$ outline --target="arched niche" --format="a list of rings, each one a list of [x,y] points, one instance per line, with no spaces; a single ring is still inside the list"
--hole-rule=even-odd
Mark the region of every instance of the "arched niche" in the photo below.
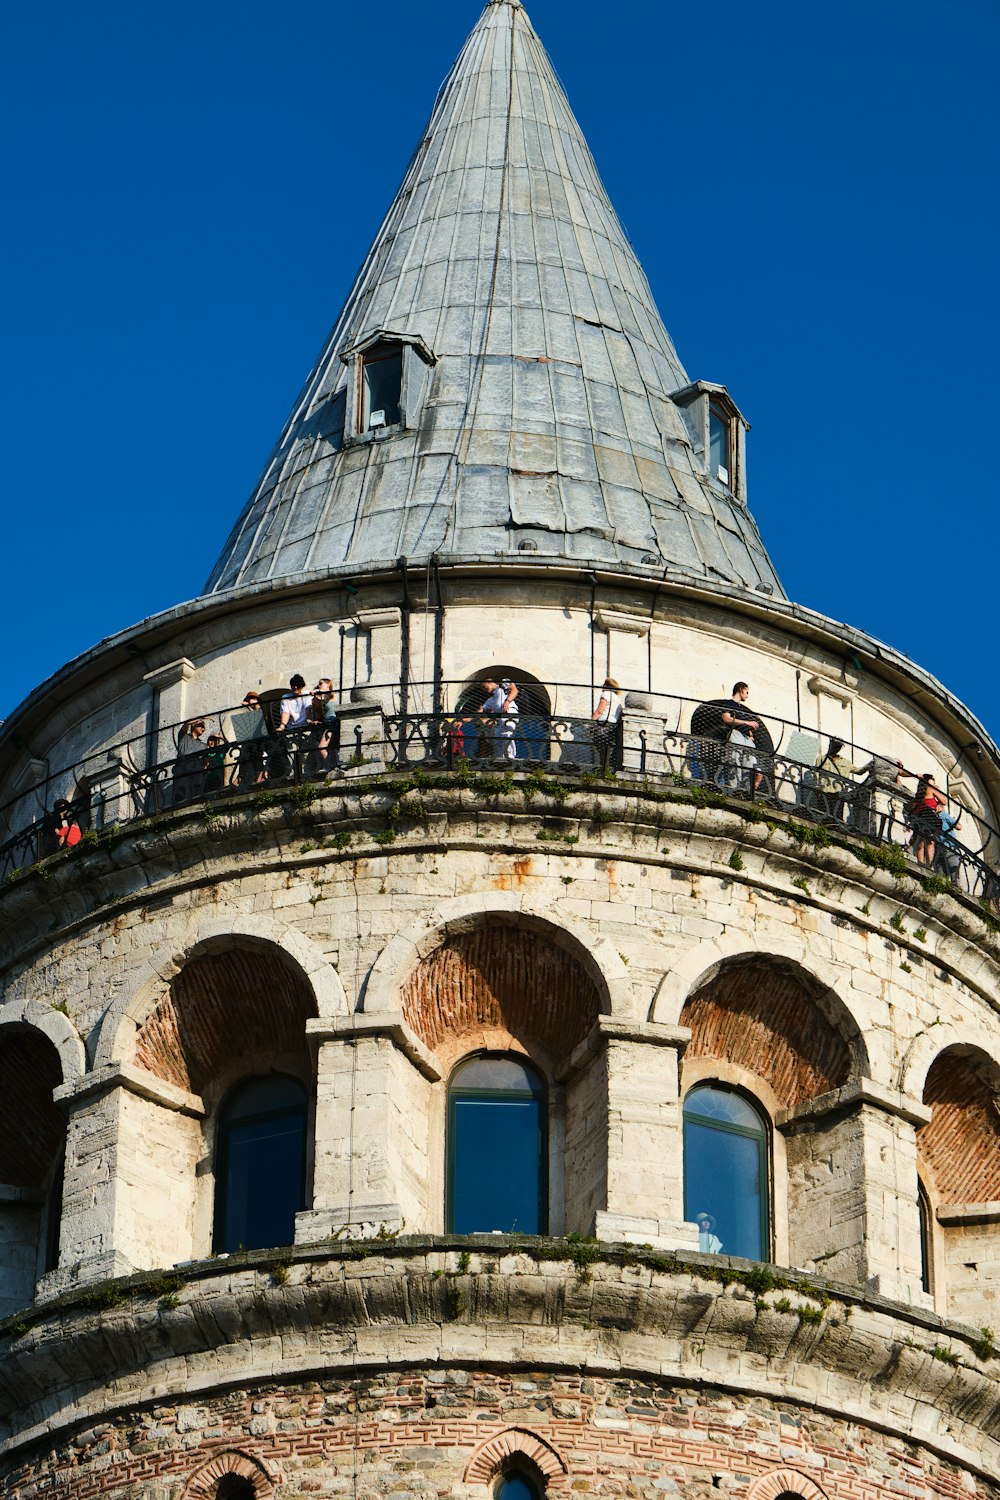
[[[307,1020],[317,1015],[315,997],[306,975],[278,948],[235,938],[227,943],[219,940],[196,951],[179,970],[141,1024],[135,1037],[134,1060],[139,1067],[190,1093],[201,1094],[215,1081],[228,1082],[240,1068],[265,1058],[276,1064],[280,1059],[306,1058],[305,1031]]]
[[[62,1173],[66,1136],[66,1117],[53,1100],[53,1092],[64,1079],[59,1054],[52,1040],[27,1024],[10,1024],[0,1027],[0,1317],[32,1302],[37,1278],[53,1266],[57,1249]]]
[[[932,1111],[932,1118],[917,1134],[918,1159],[933,1186],[934,1206],[995,1202],[1000,1199],[1000,1117],[997,1100],[1000,1095],[1000,1066],[979,1048],[958,1045],[941,1052],[928,1070],[922,1100]]]
[[[518,688],[517,704],[519,714],[547,718],[552,714],[552,706],[550,693],[542,681],[532,674],[516,666],[493,663],[467,678],[457,693],[455,707],[456,713],[475,713],[480,709],[487,695],[481,685],[486,679],[499,683],[508,677]]]
[[[602,1011],[601,994],[593,976],[587,973],[570,945],[558,941],[558,935],[507,921],[484,919],[466,931],[444,934],[436,948],[421,958],[399,991],[403,1018],[432,1053],[449,1060],[482,1045],[494,1051],[509,1047],[540,1055],[551,1064],[565,1060],[590,1031]]]
[[[313,996],[314,1014],[326,1019],[348,1014],[347,1001],[339,975],[316,944],[294,928],[284,926],[270,917],[241,917],[234,919],[218,919],[196,925],[180,947],[176,942],[140,972],[131,988],[108,1010],[101,1023],[94,1055],[96,1068],[120,1061],[133,1061],[137,1035],[161,1000],[166,989],[190,961],[209,954],[225,952],[237,947],[249,952],[274,953],[287,969],[301,977]]]
[[[723,1060],[765,1081],[782,1107],[789,1109],[844,1085],[852,1076],[867,1073],[867,1053],[855,1022],[841,1002],[798,965],[776,957],[756,955],[731,959],[715,967],[692,992],[681,1010],[680,1023],[692,1031],[684,1062],[706,1057]]]

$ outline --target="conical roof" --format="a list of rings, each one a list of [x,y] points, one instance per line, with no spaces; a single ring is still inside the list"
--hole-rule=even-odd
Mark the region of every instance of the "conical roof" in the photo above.
[[[209,591],[347,565],[355,572],[405,556],[463,559],[504,556],[674,570],[705,582],[783,592],[746,506],[708,471],[708,457],[691,418],[692,388],[656,308],[644,273],[612,208],[587,145],[520,0],[490,0],[438,95],[429,123],[348,300],[207,586]],[[379,337],[404,343],[409,396],[404,423],[373,434],[353,431],[359,350]]]

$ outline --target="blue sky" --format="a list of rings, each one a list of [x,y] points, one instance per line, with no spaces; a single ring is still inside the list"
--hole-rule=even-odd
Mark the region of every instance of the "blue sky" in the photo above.
[[[998,316],[997,270],[1000,10],[994,0],[803,6],[799,3],[607,6],[584,0],[531,0],[528,11],[561,77],[690,376],[725,382],[752,425],[748,453],[749,503],[791,598],[869,631],[926,667],[1000,735],[992,681],[996,656]],[[198,593],[272,446],[400,179],[439,85],[482,8],[475,0],[382,0],[378,7],[251,0],[156,8],[98,0],[89,8],[56,0],[44,7],[6,7],[2,28],[4,361],[0,362],[6,568],[0,622],[7,648],[0,678],[0,716],[65,661],[118,629]]]

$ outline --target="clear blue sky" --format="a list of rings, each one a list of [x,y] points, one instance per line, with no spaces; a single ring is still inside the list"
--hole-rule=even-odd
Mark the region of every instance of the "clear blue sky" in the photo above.
[[[1000,734],[993,678],[996,665],[998,314],[997,272],[1000,9],[995,0],[769,3],[599,5],[589,0],[532,0],[527,9],[561,77],[690,376],[725,382],[753,425],[747,457],[751,507],[791,598],[868,630],[927,667]],[[67,659],[130,623],[198,593],[271,448],[398,183],[440,83],[481,10],[476,0],[380,0],[380,5],[216,0],[160,6],[52,3],[5,8],[2,28],[4,358],[0,363],[6,568],[0,610],[6,653],[0,680],[0,716]]]

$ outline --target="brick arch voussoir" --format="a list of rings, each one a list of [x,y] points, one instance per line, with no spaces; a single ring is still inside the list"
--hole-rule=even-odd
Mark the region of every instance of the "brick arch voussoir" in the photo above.
[[[198,926],[180,947],[174,943],[137,975],[135,983],[104,1015],[95,1054],[95,1068],[121,1061],[132,1061],[139,1031],[173,980],[190,961],[232,947],[258,947],[263,951],[272,951],[292,965],[312,992],[319,1020],[348,1015],[349,1009],[341,978],[319,947],[303,934],[270,918],[242,917],[233,921],[218,919]]]
[[[431,955],[447,938],[467,933],[488,923],[507,924],[558,941],[595,984],[602,1013],[629,1020],[640,1019],[628,970],[613,945],[556,908],[535,904],[518,893],[492,892],[459,897],[443,902],[430,913],[395,935],[385,946],[367,976],[359,1006],[367,1013],[395,1013],[399,1011],[401,989],[423,960]]]
[[[870,1076],[867,1047],[854,1015],[837,994],[819,980],[812,968],[784,954],[756,950],[714,963],[692,988],[680,1014],[680,1024],[692,1031],[685,1058],[716,1057],[744,1067],[768,1081],[785,1108],[829,1092],[857,1078]]]
[[[477,1448],[465,1470],[464,1482],[470,1484],[487,1484],[516,1458],[522,1458],[532,1465],[544,1479],[547,1488],[556,1488],[568,1479],[568,1467],[557,1451],[546,1441],[528,1429],[513,1428],[492,1437]]]
[[[805,987],[825,1000],[828,1020],[848,1048],[851,1059],[851,1077],[868,1078],[872,1076],[871,1060],[863,1028],[849,1003],[839,993],[844,976],[808,949],[804,942],[782,938],[748,949],[744,938],[734,933],[729,943],[724,938],[688,951],[674,967],[663,976],[657,988],[649,1013],[649,1020],[662,1024],[679,1025],[685,1005],[724,972],[740,966],[773,962],[798,975]]]
[[[790,1493],[802,1496],[804,1500],[827,1500],[824,1491],[811,1479],[791,1469],[780,1469],[758,1477],[751,1484],[746,1493],[746,1500],[776,1500],[781,1494]]]
[[[234,1476],[247,1480],[253,1488],[254,1500],[268,1500],[275,1494],[275,1481],[259,1459],[239,1450],[228,1450],[216,1455],[201,1466],[189,1480],[181,1492],[180,1500],[214,1500],[218,1484],[226,1477]]]

